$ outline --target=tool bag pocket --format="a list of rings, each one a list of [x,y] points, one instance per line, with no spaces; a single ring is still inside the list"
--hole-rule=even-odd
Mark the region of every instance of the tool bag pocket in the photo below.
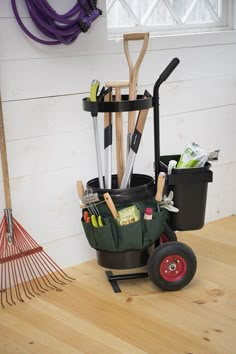
[[[121,226],[116,223],[116,229],[118,241],[118,251],[120,252],[133,249],[134,250],[141,250],[143,247],[143,240],[142,223],[140,219],[139,221],[126,225]]]
[[[94,228],[91,223],[91,222],[88,223],[84,222],[83,218],[81,218],[81,220],[84,230],[86,237],[91,247],[96,249],[98,248],[95,237],[94,232]]]
[[[82,219],[82,223],[86,236],[91,247],[101,251],[120,252],[131,250],[140,250],[153,244],[160,236],[164,230],[164,226],[167,218],[168,213],[165,209],[159,212],[156,211],[156,203],[154,199],[148,201],[135,203],[140,212],[140,220],[130,224],[121,226],[112,216],[107,216],[111,213],[105,208],[99,210],[103,220],[104,226],[100,227],[93,227],[91,222],[87,224]],[[153,220],[144,220],[144,211],[146,207],[152,207],[153,211]],[[124,206],[115,206],[119,209],[126,207]]]
[[[113,252],[117,251],[116,233],[113,230],[113,226],[109,218],[103,218],[103,220],[104,226],[96,228],[94,228],[94,234],[98,250],[104,250]]]
[[[100,227],[93,227],[92,223],[91,222],[87,223],[83,222],[83,218],[81,219],[85,234],[89,243],[92,248],[94,248],[98,250],[113,251],[117,251],[117,246],[114,237],[117,234],[111,229],[113,228],[109,218],[103,218],[103,220],[104,226]]]
[[[143,235],[143,246],[145,247],[150,245],[156,241],[164,231],[164,227],[167,217],[168,212],[165,210],[163,210],[159,212],[153,210],[153,216],[152,220],[143,220],[143,228],[144,226]]]

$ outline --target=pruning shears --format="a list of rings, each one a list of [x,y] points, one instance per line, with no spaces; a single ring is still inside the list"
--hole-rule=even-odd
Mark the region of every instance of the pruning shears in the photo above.
[[[93,80],[91,84],[90,91],[90,101],[94,101],[93,102],[97,101],[97,94],[99,89],[100,83],[98,80]]]

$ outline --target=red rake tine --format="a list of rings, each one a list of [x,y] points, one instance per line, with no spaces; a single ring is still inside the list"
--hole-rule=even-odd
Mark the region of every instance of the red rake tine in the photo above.
[[[38,256],[36,252],[40,252],[42,251],[42,247],[36,246],[38,247],[34,247],[34,245],[29,245],[24,238],[24,234],[21,234],[20,230],[18,229],[18,225],[14,223],[15,235],[15,242],[17,246],[21,251],[21,259],[23,263],[24,261],[24,268],[26,271],[28,275],[29,282],[31,278],[37,280],[36,287],[40,287],[43,292],[48,291],[48,289],[44,288],[41,284],[39,280],[39,276],[41,278],[44,283],[44,285],[50,289],[54,289],[53,285],[52,287],[48,286],[42,277],[45,275],[41,271],[40,263],[38,266],[35,261],[35,257]],[[32,281],[31,285],[33,289]]]
[[[34,264],[35,267],[38,271],[41,276],[44,276],[48,274],[52,280],[61,285],[66,284],[58,278],[54,272],[60,275],[63,280],[71,282],[76,279],[70,277],[53,261],[35,241],[27,232],[17,221],[17,220],[13,218],[14,228],[20,233],[17,235],[22,236],[16,238],[17,241],[21,240],[21,246],[23,250],[29,254],[30,258]],[[22,246],[24,242],[24,247]]]
[[[12,285],[14,288],[16,297],[20,302],[24,302],[21,293],[21,288],[23,296],[29,299],[49,290],[63,291],[56,285],[65,285],[67,281],[72,282],[75,278],[70,277],[44,252],[42,247],[38,245],[19,223],[13,217],[13,244],[9,244],[6,237],[7,229],[7,220],[5,215],[0,228],[0,246],[1,284],[1,304],[4,309],[4,301],[10,305],[16,304],[13,298]]]
[[[74,280],[76,280],[75,279],[67,275],[52,259],[43,249],[43,248],[39,246],[36,242],[28,233],[19,223],[14,217],[13,219],[14,225],[19,229],[22,235],[25,239],[29,245],[30,249],[31,250],[35,249],[40,248],[40,249],[39,253],[37,250],[36,254],[40,256],[41,256],[42,260],[44,257],[45,263],[46,261],[45,265],[51,266],[65,281],[69,281],[70,282]],[[52,270],[49,266],[49,268],[51,274]]]
[[[8,252],[6,238],[6,236],[7,228],[5,215],[4,217],[1,224],[0,235],[1,243],[0,250],[0,254],[4,256],[4,257],[0,257],[1,273],[1,304],[4,309],[3,299],[5,296],[5,300],[7,304],[11,305],[15,304],[14,300],[13,299],[13,295],[11,287],[11,282],[12,284],[11,277],[11,270],[8,263],[7,265],[3,260],[7,255],[8,257]],[[9,298],[8,297],[8,293],[10,293]],[[15,287],[16,291],[19,289],[16,288]],[[19,292],[17,292],[17,294],[18,296]]]
[[[13,293],[12,286],[14,287],[15,293],[17,299],[22,302],[24,301],[21,295],[19,286],[18,281],[19,275],[18,277],[17,265],[14,258],[14,255],[16,252],[14,244],[10,246],[8,242],[6,237],[7,229],[7,223],[5,215],[4,217],[4,227],[1,231],[1,241],[2,239],[1,256],[0,261],[2,268],[1,294],[1,304],[4,309],[3,298],[3,294],[5,294],[5,299],[7,304],[11,305],[16,304],[13,298]]]

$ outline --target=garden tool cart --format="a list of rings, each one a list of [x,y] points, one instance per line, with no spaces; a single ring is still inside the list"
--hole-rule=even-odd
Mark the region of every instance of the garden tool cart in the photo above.
[[[83,109],[99,119],[99,112],[107,113],[139,111],[139,113],[133,134],[129,152],[132,156],[128,156],[127,163],[133,163],[141,139],[147,111],[153,108],[154,126],[154,154],[155,178],[148,175],[132,173],[132,166],[126,166],[128,174],[124,174],[126,181],[119,189],[116,174],[111,176],[111,189],[101,188],[98,177],[87,182],[87,195],[96,195],[98,201],[89,203],[84,196],[84,200],[82,222],[86,237],[91,247],[96,249],[98,265],[110,269],[133,269],[147,265],[147,272],[114,275],[111,270],[105,272],[107,277],[115,292],[120,292],[118,281],[123,280],[149,277],[152,282],[160,289],[170,291],[181,289],[193,279],[197,265],[196,257],[192,249],[184,243],[177,241],[176,231],[200,229],[204,224],[208,182],[212,181],[211,165],[207,162],[203,168],[172,168],[171,173],[167,171],[170,160],[178,160],[181,155],[160,156],[159,101],[159,90],[161,85],[175,69],[179,63],[179,59],[175,57],[161,74],[154,85],[153,96],[146,91],[143,95],[139,94],[135,99],[130,100],[128,95],[121,95],[121,100],[116,102],[114,94],[109,100],[91,100],[87,98],[83,98]],[[122,222],[123,213],[132,211],[132,222]],[[97,214],[101,219],[100,226],[93,223],[88,215]]]

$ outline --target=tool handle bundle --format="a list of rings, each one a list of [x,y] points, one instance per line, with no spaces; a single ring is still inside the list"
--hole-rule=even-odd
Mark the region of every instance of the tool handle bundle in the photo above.
[[[90,96],[83,99],[83,109],[90,112],[94,120],[94,130],[96,146],[96,152],[100,159],[97,159],[98,165],[99,188],[104,189],[119,188],[123,190],[129,187],[135,160],[139,147],[147,117],[149,108],[154,107],[154,129],[155,173],[155,180],[157,184],[159,172],[160,153],[159,136],[159,114],[158,91],[162,83],[167,79],[179,63],[179,58],[174,58],[160,75],[154,86],[153,93],[153,97],[146,89],[143,95],[136,95],[135,99],[131,100],[129,95],[124,95],[119,92],[119,99],[117,94],[111,95],[109,99],[105,99],[108,90],[114,88],[117,90],[128,85],[126,82],[112,82],[106,83],[107,89],[104,86],[98,94],[99,84],[99,80],[94,80],[91,85]],[[112,186],[112,177],[111,162],[106,158],[104,163],[110,167],[105,169],[105,180],[102,171],[102,166],[100,146],[98,132],[97,117],[99,112],[109,113],[116,113],[117,120],[122,124],[122,119],[121,115],[117,113],[126,112],[131,113],[135,113],[139,111],[132,134],[131,138],[125,166],[121,169],[120,159],[117,158],[117,182]],[[116,136],[116,150],[118,157],[122,146],[120,143],[120,130],[117,129],[118,125],[116,123],[116,133],[119,132]],[[106,140],[104,146],[106,151],[108,145],[111,150],[112,139],[110,136],[108,144]],[[104,138],[107,137],[107,130],[108,124],[106,119]],[[109,130],[111,136],[112,133],[112,121],[110,121]],[[109,156],[111,159],[111,152],[104,157]],[[119,177],[120,170],[122,171]]]
[[[109,88],[104,90],[102,87],[101,91],[103,94],[96,92],[96,98],[95,100],[92,94],[88,97],[83,99],[83,109],[86,111],[91,112],[94,124],[94,135],[97,158],[99,186],[102,189],[120,188],[123,189],[128,187],[136,155],[138,151],[143,131],[149,108],[153,107],[153,102],[151,94],[146,89],[143,95],[137,95],[136,100],[129,101],[127,95],[120,95],[120,100],[116,101],[117,95],[111,97],[109,101],[108,101],[103,97]],[[105,166],[105,175],[103,178],[101,153],[99,138],[97,117],[99,112],[116,114],[116,119],[121,123],[122,116],[116,113],[129,112],[132,110],[135,112],[139,111],[131,141],[130,149],[119,181],[119,174],[121,170],[119,155],[122,147],[122,134],[118,129],[120,126],[116,123],[116,139],[117,165],[117,183],[112,184],[112,161],[110,160],[112,156],[111,152],[112,146],[112,121],[110,121],[108,127],[106,119],[105,121],[104,130]],[[96,87],[99,87],[96,80],[91,85],[91,94],[96,83]]]
[[[148,108],[145,103],[144,107],[138,109],[137,100],[137,86],[139,69],[147,49],[149,37],[149,33],[133,33],[129,34],[124,34],[123,38],[124,50],[129,69],[129,81],[117,81],[107,82],[98,95],[99,83],[98,79],[92,81],[89,100],[96,105],[88,107],[93,118],[95,144],[96,148],[98,171],[99,185],[101,189],[112,189],[112,183],[112,112],[115,113],[116,147],[117,183],[117,187],[123,189],[129,186],[135,158],[138,149],[148,112]],[[98,131],[97,115],[102,109],[99,105],[103,100],[104,104],[104,137],[105,159],[105,181],[103,177],[101,155]],[[127,160],[125,165],[123,143],[123,123],[122,112],[128,112],[127,150]],[[129,48],[129,41],[142,41],[141,51],[139,52],[135,63],[133,62]],[[129,90],[127,106],[122,105],[122,94],[121,90],[126,88]],[[107,94],[107,89],[115,91],[115,95]],[[143,98],[152,97],[149,93],[145,91]],[[136,120],[136,111],[139,111],[139,115]],[[108,109],[110,102],[112,110]],[[142,108],[146,111],[141,112]],[[112,99],[115,98],[115,103]],[[108,116],[107,112],[111,113]]]
[[[32,20],[40,32],[45,36],[50,38],[50,40],[41,39],[37,37],[29,31],[22,21],[17,8],[16,0],[11,0],[12,8],[17,21],[21,28],[30,38],[39,43],[47,45],[52,45],[63,44],[67,45],[73,43],[77,38],[81,32],[87,32],[93,21],[97,19],[102,13],[96,6],[96,0],[77,0],[77,2],[69,11],[64,14],[58,14],[49,4],[47,0],[25,0],[25,3]]]

